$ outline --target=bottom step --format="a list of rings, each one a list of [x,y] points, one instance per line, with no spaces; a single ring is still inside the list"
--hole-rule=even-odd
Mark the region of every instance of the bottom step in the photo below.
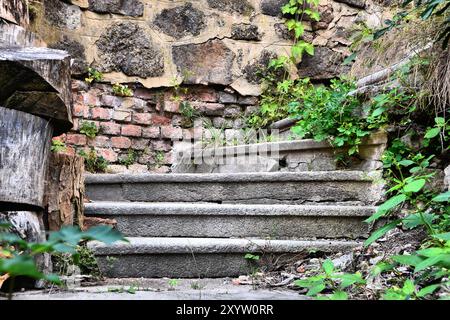
[[[363,244],[361,242],[355,241],[321,240],[273,240],[251,239],[207,238],[127,238],[129,243],[122,242],[109,246],[96,242],[90,242],[89,246],[94,252],[100,267],[105,276],[118,278],[135,277],[155,278],[162,277],[176,278],[231,277],[250,273],[256,267],[270,267],[270,263],[274,257],[282,255],[287,258],[310,251],[331,252],[344,251]],[[243,257],[248,253],[257,254],[262,258],[258,261],[249,261]]]

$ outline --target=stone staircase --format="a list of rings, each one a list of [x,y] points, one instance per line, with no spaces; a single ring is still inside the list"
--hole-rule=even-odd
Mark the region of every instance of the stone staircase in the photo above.
[[[91,202],[86,204],[86,215],[114,219],[118,222],[117,228],[129,239],[129,243],[120,243],[108,246],[93,242],[90,246],[96,254],[100,266],[107,277],[196,277],[226,277],[249,273],[255,265],[243,257],[249,252],[261,257],[256,263],[268,268],[278,259],[290,258],[312,251],[332,252],[346,250],[359,245],[369,235],[370,227],[362,221],[373,214],[382,197],[382,182],[379,171],[343,170],[323,171],[196,173],[148,174],[144,175],[116,174],[88,175],[86,179],[87,195]],[[240,171],[243,167],[239,165],[235,171]],[[379,148],[375,152],[381,154]]]

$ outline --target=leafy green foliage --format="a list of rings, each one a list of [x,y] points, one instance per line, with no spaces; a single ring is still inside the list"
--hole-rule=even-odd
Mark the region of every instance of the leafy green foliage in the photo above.
[[[88,77],[85,78],[85,81],[90,84],[94,82],[100,82],[103,78],[103,74],[94,68],[90,67],[88,69]]]
[[[129,97],[133,96],[133,91],[127,86],[129,85],[125,85],[118,83],[114,83],[116,84],[113,84],[112,90],[115,95],[125,97]]]
[[[138,152],[132,149],[129,149],[127,154],[126,157],[120,160],[120,164],[124,165],[128,168],[129,166],[133,164],[137,161],[139,156]]]
[[[398,13],[391,19],[385,21],[386,27],[376,31],[373,38],[377,39],[384,35],[387,32],[401,25],[402,23],[407,22],[407,18],[417,13],[422,20],[427,20],[436,17],[442,17],[442,21],[439,27],[439,35],[437,40],[442,42],[442,48],[447,48],[450,38],[450,0],[422,0],[418,1],[408,0],[404,0],[401,7],[405,8],[412,3],[414,3],[413,9],[402,11]]]
[[[61,254],[64,253],[70,254],[75,259],[79,259],[79,254],[77,251],[77,247],[80,242],[91,240],[101,241],[107,244],[111,244],[117,241],[126,241],[120,233],[108,226],[97,226],[83,232],[77,227],[72,226],[63,228],[59,231],[50,233],[47,241],[38,243],[32,242],[27,242],[15,234],[8,232],[8,224],[2,224],[3,226],[0,231],[0,246],[2,249],[2,254],[0,260],[0,274],[7,274],[12,278],[20,276],[25,276],[37,279],[43,279],[60,285],[61,282],[58,276],[54,274],[44,274],[39,271],[35,263],[34,258],[37,254],[46,253],[54,254],[57,253]]]
[[[77,153],[85,159],[85,167],[88,172],[94,173],[98,173],[105,172],[109,164],[109,162],[102,156],[98,156],[94,148],[91,148],[90,151],[86,152],[85,150],[81,150]]]
[[[317,9],[319,2],[318,0],[291,0],[281,8],[283,15],[288,15],[292,18],[287,19],[285,23],[288,30],[294,32],[294,44],[291,48],[291,56],[288,58],[294,63],[298,62],[305,52],[310,55],[314,55],[314,46],[306,41],[302,39],[305,31],[305,26],[302,20],[307,17],[312,21],[320,21],[320,15]]]
[[[259,255],[255,255],[248,253],[243,257],[248,260],[258,261],[260,258],[260,256]]]
[[[90,138],[95,138],[99,131],[98,127],[97,126],[94,122],[87,121],[83,121],[80,125],[79,131],[83,134]]]
[[[358,146],[362,143],[362,139],[370,134],[372,130],[380,127],[385,121],[382,112],[372,113],[368,118],[360,117],[356,113],[361,111],[362,105],[358,98],[348,94],[356,88],[353,82],[343,79],[333,79],[329,87],[323,86],[315,86],[307,79],[302,79],[298,86],[296,99],[292,101],[288,104],[290,117],[298,120],[295,126],[290,129],[301,138],[312,138],[317,141],[321,141],[328,140],[334,147],[348,147],[348,154],[353,155],[359,152]],[[375,102],[375,107],[379,107]]]
[[[60,152],[64,152],[68,149],[67,148],[64,142],[59,139],[53,138],[55,139],[52,139],[51,151],[56,153]]]
[[[296,285],[308,289],[307,296],[311,296],[321,300],[345,300],[349,297],[344,290],[348,290],[350,287],[364,285],[366,282],[360,273],[356,273],[352,274],[348,273],[343,273],[336,270],[331,260],[327,259],[322,263],[322,272],[314,276],[309,277],[305,279],[297,280],[293,283]],[[322,294],[320,293],[331,292],[331,294]]]

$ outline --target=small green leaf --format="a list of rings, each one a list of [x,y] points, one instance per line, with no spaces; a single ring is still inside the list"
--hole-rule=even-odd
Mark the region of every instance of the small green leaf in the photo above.
[[[337,291],[335,292],[330,296],[330,300],[347,300],[348,298],[348,294],[343,291]]]
[[[401,264],[405,265],[414,266],[414,267],[423,261],[424,259],[416,255],[396,255],[391,257],[392,259],[393,260]]]
[[[438,255],[426,259],[424,260],[416,266],[414,271],[415,273],[423,270],[427,268],[436,264],[442,260],[443,256],[444,255]]]
[[[418,297],[424,297],[428,295],[433,293],[436,289],[440,287],[440,284],[433,284],[435,285],[430,285],[425,287],[420,290],[417,294]]]
[[[409,193],[414,193],[420,191],[423,187],[425,185],[426,181],[425,179],[419,179],[409,183],[403,188],[404,192]]]
[[[371,234],[371,236],[364,242],[364,246],[368,246],[369,245],[381,237],[386,233],[391,230],[394,229],[401,220],[396,220],[380,228]]]
[[[447,192],[440,194],[432,199],[432,201],[437,202],[446,202],[450,200],[450,191],[447,191]]]
[[[409,279],[407,279],[404,283],[402,290],[404,294],[408,295],[412,295],[415,291],[415,286],[413,281]]]
[[[399,165],[404,166],[406,167],[411,165],[415,163],[414,162],[410,160],[405,160],[407,159],[403,160],[402,160],[398,162]]]
[[[430,139],[436,137],[440,132],[440,128],[432,128],[430,129],[426,132],[425,137],[426,139]]]
[[[324,271],[327,275],[331,275],[332,271],[333,273],[334,267],[333,262],[329,259],[328,259],[323,262],[322,267]]]
[[[432,222],[438,217],[434,214],[430,213],[422,213],[422,216],[419,212],[415,214],[411,214],[406,217],[406,218],[402,219],[403,225],[409,229],[410,229],[414,228],[420,225],[428,224],[432,224]],[[422,219],[423,216],[423,221]]]
[[[440,239],[446,241],[450,241],[450,232],[445,233],[437,234],[436,234],[432,236],[438,239]]]
[[[367,219],[365,220],[366,224],[374,221],[385,215],[389,210],[395,207],[405,201],[407,197],[403,194],[400,194],[389,199],[381,205],[378,207],[377,212]]]
[[[307,296],[314,296],[323,291],[326,287],[324,283],[322,282],[318,283],[315,286],[311,287],[307,293]]]

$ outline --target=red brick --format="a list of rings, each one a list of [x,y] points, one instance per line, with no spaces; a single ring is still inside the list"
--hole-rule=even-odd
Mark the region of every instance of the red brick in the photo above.
[[[137,88],[134,92],[134,96],[141,99],[153,101],[153,102],[156,101],[156,96],[155,92],[146,88]]]
[[[111,139],[112,145],[114,148],[127,149],[131,147],[131,141],[129,138],[123,137],[112,137]]]
[[[100,104],[100,103],[99,99],[95,93],[95,91],[91,92],[82,93],[84,105],[85,104],[89,106],[99,106]]]
[[[172,148],[171,142],[169,141],[155,140],[157,141],[151,141],[152,146],[154,150],[159,151],[170,151]]]
[[[145,139],[133,139],[132,141],[131,148],[135,150],[142,150],[146,149],[149,145],[149,140]]]
[[[140,126],[132,125],[122,125],[121,130],[121,134],[126,136],[130,136],[137,137],[141,136],[142,132],[142,128]]]
[[[98,107],[94,107],[96,108],[92,108],[91,113],[92,111],[92,119],[96,119],[107,120],[111,119],[111,110],[104,108]]]
[[[85,135],[79,134],[67,134],[65,138],[65,142],[68,144],[77,145],[86,145],[87,141],[87,139]]]
[[[145,138],[159,138],[160,136],[160,128],[158,127],[149,127],[147,128],[143,128],[142,136]]]
[[[114,111],[113,119],[117,121],[126,122],[130,122],[131,120],[131,113],[126,111]]]
[[[152,114],[152,124],[157,125],[169,125],[171,123],[171,119],[167,117],[155,114]]]
[[[101,96],[101,105],[103,106],[115,108],[120,107],[123,101],[122,98],[116,96],[105,94]]]
[[[224,112],[225,107],[223,104],[215,103],[193,102],[190,104],[196,109],[202,112],[206,115],[223,115],[223,110]]]
[[[164,102],[164,111],[174,113],[179,113],[180,111],[180,101],[172,101],[168,100]]]
[[[101,122],[100,125],[100,129],[103,134],[114,135],[119,135],[120,133],[121,127],[120,129],[120,124],[119,124],[112,122]]]
[[[99,148],[97,149],[96,149],[98,157],[99,156],[101,156],[110,162],[116,162],[118,157],[117,153],[111,149],[107,149]]]
[[[133,122],[137,123],[138,124],[149,125],[151,124],[152,116],[150,113],[134,113],[133,116]]]
[[[73,116],[78,117],[88,118],[89,116],[89,107],[83,104],[77,103],[75,103],[73,107],[72,112]]]
[[[172,139],[181,139],[182,137],[182,130],[181,128],[177,128],[170,126],[162,126],[161,129],[161,135],[163,138]]]
[[[89,139],[88,144],[89,146],[100,147],[110,147],[111,143],[110,139],[108,137],[104,136],[97,136],[93,139]]]
[[[197,100],[205,102],[217,102],[218,100],[218,96],[216,91],[212,89],[208,88],[201,88],[197,89],[191,90],[190,95],[190,99],[195,100]]]

